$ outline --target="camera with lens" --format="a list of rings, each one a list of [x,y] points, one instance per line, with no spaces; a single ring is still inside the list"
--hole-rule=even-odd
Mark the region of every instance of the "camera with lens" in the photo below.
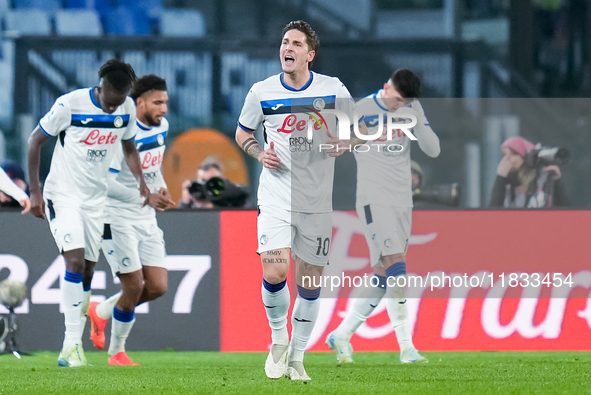
[[[208,201],[217,207],[243,207],[248,197],[248,193],[243,187],[235,185],[227,179],[223,179],[219,177],[213,177],[203,183],[194,182],[188,187],[189,192],[195,200]]]
[[[541,167],[551,165],[561,165],[566,163],[570,157],[570,153],[567,149],[556,147],[543,147],[539,142],[535,148],[527,151],[525,158],[526,165],[533,167]]]
[[[413,191],[413,200],[440,204],[450,206],[459,206],[460,202],[460,185],[456,182],[451,184],[430,185],[423,188],[418,188]]]

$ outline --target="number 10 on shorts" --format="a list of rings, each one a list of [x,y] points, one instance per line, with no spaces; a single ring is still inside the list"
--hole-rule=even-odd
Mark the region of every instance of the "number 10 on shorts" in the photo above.
[[[316,255],[318,256],[322,253],[323,256],[327,256],[329,252],[330,248],[330,238],[324,238],[318,237],[317,240],[318,243]]]

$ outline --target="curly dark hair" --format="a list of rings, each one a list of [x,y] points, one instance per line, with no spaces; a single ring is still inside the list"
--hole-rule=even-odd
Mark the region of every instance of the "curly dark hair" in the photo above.
[[[282,37],[289,31],[294,29],[299,31],[305,34],[306,38],[306,42],[310,51],[315,51],[317,54],[320,43],[318,36],[308,23],[302,20],[298,20],[296,21],[292,21],[287,24],[282,31]],[[309,63],[310,67],[313,63],[313,61]]]
[[[132,87],[137,78],[135,72],[130,64],[124,62],[117,59],[110,59],[103,65],[101,67],[99,71],[99,77],[108,81],[114,89],[120,92],[126,92]]]
[[[390,79],[394,87],[400,94],[404,98],[416,98],[420,96],[420,91],[421,83],[419,77],[415,73],[408,69],[397,69],[392,75]]]
[[[134,101],[145,93],[152,90],[161,91],[167,91],[167,87],[166,82],[164,79],[152,74],[146,75],[140,78],[134,83],[130,97],[131,96]]]

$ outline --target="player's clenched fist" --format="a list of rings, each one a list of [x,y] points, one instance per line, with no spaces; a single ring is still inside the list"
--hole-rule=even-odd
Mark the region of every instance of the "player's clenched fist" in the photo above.
[[[281,161],[276,154],[274,147],[274,142],[270,142],[270,147],[265,150],[261,153],[259,157],[259,161],[266,167],[270,169],[278,169],[281,163]]]
[[[38,218],[45,219],[45,204],[42,195],[40,191],[30,191],[31,210],[34,216]]]

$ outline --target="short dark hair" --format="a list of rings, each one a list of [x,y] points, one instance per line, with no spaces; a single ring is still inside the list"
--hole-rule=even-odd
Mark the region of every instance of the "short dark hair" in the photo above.
[[[103,65],[101,67],[99,71],[99,78],[105,79],[112,85],[114,89],[120,92],[124,92],[130,89],[137,78],[135,72],[130,64],[124,62],[117,59],[110,59]]]
[[[138,79],[134,84],[132,89],[131,96],[135,101],[141,96],[145,93],[152,90],[161,91],[167,91],[167,87],[166,82],[164,79],[152,74],[146,75]]]
[[[404,98],[416,98],[420,96],[420,89],[421,83],[419,77],[412,71],[408,69],[397,69],[392,75],[390,79],[394,87],[400,94]]]
[[[306,38],[306,42],[310,51],[314,50],[317,54],[320,42],[318,36],[308,23],[302,20],[298,20],[296,21],[292,21],[287,24],[282,31],[282,37],[289,31],[294,29],[299,31],[305,34]],[[314,62],[312,61],[310,65]]]

